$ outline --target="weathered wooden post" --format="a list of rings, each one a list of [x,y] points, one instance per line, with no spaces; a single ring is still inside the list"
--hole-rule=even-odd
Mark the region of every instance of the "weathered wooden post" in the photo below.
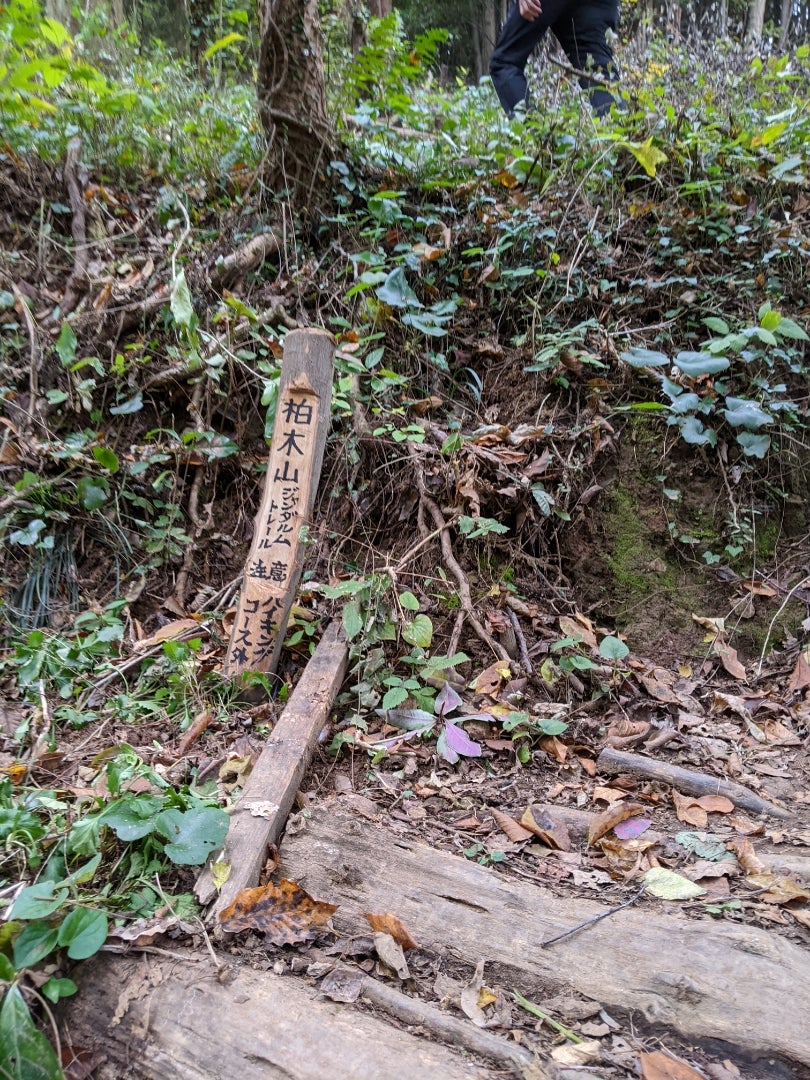
[[[246,670],[275,672],[305,553],[301,531],[311,512],[320,473],[330,416],[334,342],[330,334],[315,329],[290,332],[285,339],[279,400],[264,491],[225,664],[227,674],[235,676]],[[214,921],[242,890],[257,885],[269,844],[278,844],[297,790],[346,671],[349,648],[338,620],[329,625],[257,760],[232,813],[230,826],[223,848],[199,876],[195,890],[202,904],[213,904],[210,915]]]
[[[293,330],[285,337],[278,405],[261,507],[256,520],[256,530],[245,569],[239,602],[225,663],[225,673],[231,677],[247,670],[275,673],[289,616],[301,572],[304,550],[301,532],[311,512],[319,479],[330,418],[332,376],[335,344],[331,335],[320,329]]]

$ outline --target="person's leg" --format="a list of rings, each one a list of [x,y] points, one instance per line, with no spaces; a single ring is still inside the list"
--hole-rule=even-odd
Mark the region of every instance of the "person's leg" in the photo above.
[[[591,71],[602,79],[616,80],[618,76],[613,61],[613,51],[607,40],[607,29],[617,32],[619,16],[618,0],[582,0],[550,26],[573,66],[582,71]],[[584,90],[588,90],[591,103],[598,116],[608,113],[615,100],[610,92],[584,75],[579,81]]]
[[[562,19],[564,12],[572,10],[572,0],[543,0],[542,13],[530,22],[521,16],[518,3],[515,3],[502,29],[490,62],[490,74],[500,101],[507,115],[511,116],[516,106],[526,99],[527,85],[524,71],[528,58],[549,27]]]

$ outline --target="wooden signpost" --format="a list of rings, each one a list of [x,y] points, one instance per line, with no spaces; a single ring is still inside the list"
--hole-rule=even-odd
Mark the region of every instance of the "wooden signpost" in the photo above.
[[[319,329],[292,330],[285,339],[278,405],[262,503],[256,521],[256,530],[246,565],[236,617],[225,662],[225,673],[231,677],[248,670],[275,673],[303,561],[302,530],[311,512],[318,483],[330,419],[332,376],[335,345],[331,335]]]

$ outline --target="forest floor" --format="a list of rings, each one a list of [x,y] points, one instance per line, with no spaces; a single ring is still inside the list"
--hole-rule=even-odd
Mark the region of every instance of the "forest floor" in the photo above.
[[[310,256],[293,267],[287,252],[222,271],[222,260],[261,232],[262,214],[237,192],[216,202],[202,196],[184,226],[157,189],[129,191],[86,177],[90,258],[67,372],[53,350],[65,338],[50,317],[71,267],[36,217],[66,212],[62,176],[6,169],[0,178],[3,247],[19,253],[13,304],[2,317],[19,319],[19,370],[8,370],[2,465],[6,511],[25,502],[27,489],[10,487],[31,472],[39,480],[92,474],[93,447],[108,448],[128,474],[132,500],[104,525],[85,489],[81,506],[53,502],[49,508],[71,534],[61,578],[52,548],[29,560],[6,557],[6,593],[29,597],[28,627],[68,627],[75,609],[97,613],[119,596],[125,630],[119,653],[95,675],[83,670],[77,709],[95,710],[99,722],[48,727],[43,699],[26,757],[15,740],[33,708],[6,673],[0,764],[9,769],[21,758],[39,787],[99,795],[98,768],[112,748],[133,747],[139,758],[172,784],[213,782],[223,804],[231,805],[329,618],[342,615],[318,587],[374,579],[396,567],[395,584],[428,617],[432,638],[421,668],[402,664],[410,646],[396,635],[366,644],[354,634],[351,669],[297,798],[280,869],[319,900],[340,905],[329,930],[312,943],[273,946],[257,932],[213,944],[219,959],[210,960],[199,925],[167,924],[165,936],[137,936],[129,949],[159,965],[185,941],[220,975],[223,987],[247,971],[321,988],[307,1006],[329,1044],[336,1012],[319,1012],[324,1000],[357,1001],[358,978],[378,981],[537,1055],[546,1070],[513,1063],[524,1076],[779,1080],[810,1075],[805,1001],[810,944],[810,655],[807,502],[766,515],[747,564],[702,559],[695,552],[717,546],[729,515],[742,510],[734,462],[661,436],[660,420],[625,409],[636,375],[618,360],[624,344],[595,322],[543,372],[526,375],[527,351],[499,330],[502,313],[473,301],[459,315],[449,373],[431,371],[393,332],[386,346],[412,373],[398,384],[399,420],[381,419],[377,391],[365,392],[368,380],[398,385],[383,369],[359,374],[350,367],[359,336],[349,326],[338,331],[338,361],[346,406],[338,413],[311,528],[305,576],[280,672],[284,692],[257,705],[234,699],[214,710],[199,692],[196,726],[158,709],[153,716],[125,702],[137,664],[153,660],[149,686],[177,686],[178,670],[164,644],[195,639],[194,678],[221,667],[252,531],[266,452],[256,356],[274,363],[279,332],[296,325],[334,326],[345,308],[330,277],[344,235],[316,239]],[[451,665],[468,740],[454,762],[438,752],[434,738],[403,730],[396,709],[376,710],[383,695],[411,679],[426,701],[426,655],[465,657]],[[94,970],[103,982],[109,957],[84,963],[82,987],[62,1039],[81,1048],[82,1069],[121,1070],[110,1030],[91,1033],[103,1007],[93,997]],[[489,1066],[479,1049],[421,1064],[411,1044],[368,1035],[383,1055],[405,1056],[405,1076],[509,1075],[506,1057]],[[176,329],[167,316],[179,247],[199,320],[210,336],[178,349]],[[645,988],[632,938],[658,957],[675,985]],[[159,553],[144,569],[136,499],[162,500],[147,539]],[[386,943],[361,931],[363,909],[396,915],[414,940],[394,921]],[[565,514],[539,515],[527,491],[566,492]],[[466,514],[510,529],[469,539],[454,525]],[[375,1059],[331,1075],[399,1076]],[[146,977],[112,1024],[159,992]],[[728,958],[767,955],[779,979]],[[545,939],[606,914],[564,943]],[[304,1064],[283,1066],[295,1077],[322,1075]],[[456,453],[441,451],[455,428],[463,437]],[[479,632],[458,598],[468,588]],[[629,280],[647,272],[625,260],[620,271]],[[543,1021],[519,1003],[527,998],[551,1020]],[[363,1007],[374,1018],[391,1015],[379,1003]],[[451,243],[470,243],[473,221]],[[91,387],[77,377],[102,365]],[[412,1032],[420,1020],[385,1022]],[[78,425],[87,433],[84,443],[67,436]],[[454,857],[432,862],[424,848]]]

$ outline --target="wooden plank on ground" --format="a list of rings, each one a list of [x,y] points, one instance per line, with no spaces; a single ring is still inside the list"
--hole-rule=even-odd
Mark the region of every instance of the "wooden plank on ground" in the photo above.
[[[277,411],[261,507],[257,516],[255,533],[245,569],[237,611],[225,663],[226,675],[234,676],[247,669],[275,673],[289,615],[302,567],[304,547],[301,533],[310,516],[320,474],[330,419],[334,340],[326,331],[308,329],[289,332],[285,339]]]
[[[308,765],[319,734],[327,720],[332,704],[344,678],[348,657],[348,646],[338,621],[329,624],[250,774],[233,813],[227,837],[221,853],[217,858],[221,870],[229,873],[218,895],[210,865],[201,873],[196,890],[198,898],[205,905],[216,899],[212,913],[215,917],[232,902],[239,890],[257,886],[269,845],[278,843],[297,790]]]
[[[315,988],[296,978],[250,968],[233,969],[231,979],[221,984],[205,950],[162,956],[115,957],[101,953],[72,973],[80,991],[60,1013],[63,1032],[75,1046],[98,1051],[105,1061],[93,1075],[100,1080],[230,1080],[483,1080],[493,1075],[490,1068],[470,1063],[465,1055],[392,1026],[380,1017],[325,1000]]]
[[[391,912],[401,919],[420,946],[473,963],[485,958],[492,978],[529,996],[569,989],[598,1002],[608,1010],[660,1029],[665,1027],[691,1040],[720,1040],[738,1059],[781,1056],[804,1067],[791,1075],[806,1076],[810,1060],[808,1021],[810,1014],[810,953],[778,934],[748,926],[691,917],[650,897],[547,949],[541,943],[607,909],[595,901],[557,898],[546,888],[508,878],[508,871],[493,871],[461,858],[396,836],[339,810],[336,800],[315,809],[307,828],[284,840],[280,871],[322,900],[341,905],[332,922],[342,933],[368,932],[363,912]]]

